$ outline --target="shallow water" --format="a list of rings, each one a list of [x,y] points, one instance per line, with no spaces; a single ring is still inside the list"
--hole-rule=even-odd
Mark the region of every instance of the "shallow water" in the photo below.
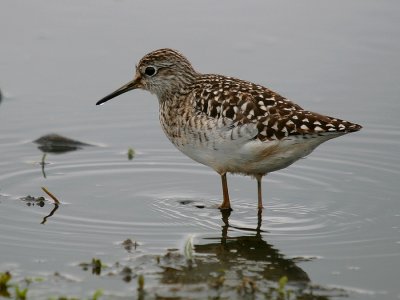
[[[240,299],[245,291],[237,292],[245,277],[254,280],[258,288],[256,299],[268,293],[267,288],[286,274],[290,288],[300,293],[305,287],[331,299],[345,295],[350,299],[400,299],[398,283],[400,266],[399,103],[400,5],[394,1],[338,1],[332,2],[310,1],[299,3],[291,1],[242,3],[205,1],[190,4],[180,1],[154,3],[121,1],[13,1],[0,3],[0,86],[3,96],[0,108],[0,273],[9,270],[19,283],[24,277],[42,277],[45,281],[31,284],[28,296],[38,299],[62,295],[86,297],[99,288],[104,289],[107,298],[123,299],[137,293],[137,274],[144,274],[149,298],[152,294],[197,298],[219,295]],[[264,180],[265,211],[258,217],[256,207],[256,183],[249,178],[229,175],[228,180],[234,211],[227,217],[216,209],[222,198],[219,177],[211,170],[190,160],[177,151],[164,136],[158,123],[158,105],[154,96],[140,91],[131,92],[100,107],[94,105],[96,101],[130,79],[136,62],[146,53],[159,47],[171,47],[181,50],[199,71],[232,75],[266,85],[292,99],[305,108],[363,124],[363,130],[325,143],[309,156],[286,169],[269,175]],[[54,132],[95,146],[61,154],[47,153],[42,171],[43,152],[32,142],[41,136]],[[81,269],[79,263],[91,261],[95,256],[108,266],[99,277]],[[47,197],[43,208],[19,199],[28,195]],[[40,189],[43,185],[63,202],[56,210],[50,198]],[[129,284],[121,274],[125,266],[134,271]],[[128,251],[120,244],[128,238],[138,244]],[[135,157],[128,161],[127,152],[130,147],[135,149]],[[222,271],[225,280],[221,288],[216,282]]]

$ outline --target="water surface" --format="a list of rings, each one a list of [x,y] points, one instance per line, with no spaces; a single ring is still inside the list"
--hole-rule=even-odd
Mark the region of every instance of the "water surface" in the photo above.
[[[187,3],[183,1],[162,2],[98,1],[18,1],[0,3],[0,86],[3,96],[0,108],[0,272],[10,271],[18,283],[25,277],[42,277],[44,281],[30,285],[29,297],[39,299],[62,295],[86,297],[101,287],[108,298],[122,299],[137,295],[137,275],[144,275],[147,294],[203,299],[208,296],[242,297],[251,294],[252,280],[257,284],[256,298],[262,299],[280,278],[287,275],[290,288],[301,294],[311,294],[310,289],[322,297],[333,299],[345,296],[349,299],[400,299],[398,283],[400,265],[399,146],[399,111],[400,39],[399,4],[394,1],[307,1],[300,3],[292,1],[242,3],[237,1]],[[163,46],[181,50],[200,72],[232,75],[268,86],[308,109],[363,124],[363,131],[327,142],[305,159],[284,170],[268,175],[264,180],[265,211],[257,216],[256,183],[249,178],[234,176],[228,178],[234,212],[223,216],[216,207],[221,201],[220,177],[210,169],[191,161],[176,150],[164,136],[158,123],[158,104],[154,96],[140,91],[130,92],[99,108],[94,105],[96,101],[132,78],[135,63],[147,52]],[[52,132],[93,145],[74,151],[44,154],[33,141]],[[79,265],[89,262],[98,257],[106,266],[98,276]],[[63,202],[56,210],[50,198],[40,189],[43,185]],[[21,200],[28,195],[47,198],[44,206]],[[135,157],[129,161],[127,154],[129,148],[135,149]],[[126,249],[122,243],[128,239],[136,243]]]

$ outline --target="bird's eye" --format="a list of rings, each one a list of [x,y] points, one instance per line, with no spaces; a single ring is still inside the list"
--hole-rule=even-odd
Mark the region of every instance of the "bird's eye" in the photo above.
[[[146,67],[146,68],[144,72],[146,75],[151,76],[155,75],[156,71],[156,70],[153,66],[150,66]]]

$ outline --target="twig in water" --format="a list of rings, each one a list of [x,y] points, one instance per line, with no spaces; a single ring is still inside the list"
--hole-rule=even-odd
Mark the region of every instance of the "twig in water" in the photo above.
[[[53,199],[56,205],[59,205],[60,203],[60,201],[50,192],[44,187],[41,187],[44,192]]]
[[[44,177],[45,179],[46,177],[45,169],[46,161],[45,163],[46,153],[44,153],[42,157],[42,160],[40,164],[41,165],[42,173]]]
[[[59,207],[59,205],[58,204],[54,204],[54,208],[52,210],[48,215],[44,217],[41,223],[41,224],[45,224],[48,218],[52,216],[57,210]]]

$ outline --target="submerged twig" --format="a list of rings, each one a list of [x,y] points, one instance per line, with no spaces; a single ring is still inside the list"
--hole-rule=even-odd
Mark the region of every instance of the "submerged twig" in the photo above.
[[[56,205],[59,205],[60,203],[60,201],[50,192],[44,187],[41,187],[44,192],[53,199]]]
[[[42,160],[40,164],[41,165],[42,173],[44,177],[45,178],[46,178],[45,167],[46,161],[45,163],[46,153],[44,153],[42,157]]]
[[[43,219],[41,223],[41,224],[45,224],[48,218],[52,216],[57,210],[59,207],[59,205],[55,203],[54,206],[54,207],[50,213],[46,216]]]
[[[60,203],[60,201],[50,192],[44,187],[41,187],[44,192],[53,199],[54,203],[54,207],[52,211],[45,217],[43,219],[41,223],[41,224],[45,224],[48,218],[52,216],[58,208]]]

